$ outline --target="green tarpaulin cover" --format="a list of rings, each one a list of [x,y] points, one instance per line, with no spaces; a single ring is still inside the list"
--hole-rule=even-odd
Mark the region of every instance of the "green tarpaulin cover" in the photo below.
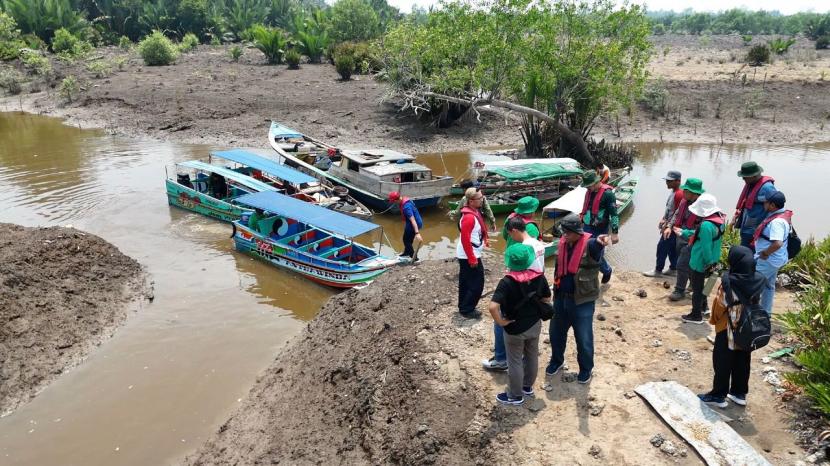
[[[488,168],[488,173],[500,175],[509,181],[534,181],[555,178],[568,177],[583,174],[580,170],[569,168],[556,164],[525,164],[513,166]]]

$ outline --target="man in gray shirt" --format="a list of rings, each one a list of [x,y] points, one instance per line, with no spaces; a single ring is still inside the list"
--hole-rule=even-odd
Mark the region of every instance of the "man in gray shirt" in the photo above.
[[[643,273],[646,276],[651,277],[672,276],[676,274],[677,261],[678,257],[676,246],[676,236],[671,229],[666,229],[671,223],[674,214],[683,198],[683,192],[680,188],[681,182],[681,172],[674,170],[670,170],[664,178],[667,187],[671,192],[667,199],[664,213],[658,224],[658,228],[660,235],[657,246],[656,257],[656,264],[654,269]],[[666,259],[669,259],[669,270],[664,272]]]

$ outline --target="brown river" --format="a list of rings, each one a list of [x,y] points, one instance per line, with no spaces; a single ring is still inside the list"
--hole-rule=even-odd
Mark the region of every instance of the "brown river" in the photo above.
[[[172,464],[197,447],[228,417],[255,379],[306,320],[311,319],[332,291],[234,252],[229,226],[167,205],[164,187],[164,167],[178,161],[206,158],[211,147],[112,137],[101,131],[83,130],[63,125],[60,120],[17,113],[0,113],[0,221],[28,225],[69,225],[98,234],[141,262],[154,280],[155,300],[130,317],[124,326],[82,364],[62,376],[30,402],[0,420],[0,465],[53,465]],[[661,178],[669,168],[704,179],[705,188],[716,195],[725,211],[731,211],[742,184],[736,174],[741,162],[751,159],[761,164],[788,196],[788,206],[796,212],[794,223],[802,237],[828,235],[830,223],[821,193],[830,178],[830,144],[807,146],[726,146],[683,144],[639,144],[641,152],[631,175],[640,177],[640,188],[632,208],[624,214],[620,242],[608,252],[614,266],[641,271],[653,266],[656,226],[668,193]],[[441,210],[424,211],[422,258],[452,258],[457,229]],[[424,155],[418,159],[440,173],[461,176],[469,165],[468,153]],[[401,221],[398,215],[376,216],[396,250],[400,250]]]

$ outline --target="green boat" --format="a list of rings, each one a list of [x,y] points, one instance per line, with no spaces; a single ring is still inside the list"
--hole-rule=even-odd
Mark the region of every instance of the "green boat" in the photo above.
[[[585,193],[586,189],[580,187],[568,193],[557,200],[549,204],[543,208],[543,223],[545,219],[553,219],[554,223],[551,227],[547,228],[542,224],[543,238],[545,234],[550,235],[550,241],[542,241],[545,245],[545,258],[555,256],[558,251],[558,246],[559,238],[553,237],[552,232],[556,230],[557,220],[567,214],[574,212],[580,212],[584,203]],[[639,179],[635,177],[626,181],[615,188],[616,204],[619,216],[626,211],[632,204],[638,188]]]

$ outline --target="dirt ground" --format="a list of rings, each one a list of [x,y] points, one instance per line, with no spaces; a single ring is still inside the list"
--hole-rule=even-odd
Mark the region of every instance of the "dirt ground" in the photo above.
[[[248,48],[238,64],[230,60],[227,46],[200,46],[198,51],[182,55],[172,67],[145,67],[135,52],[125,52],[114,47],[96,50],[92,56],[112,65],[112,74],[98,79],[87,68],[90,59],[73,64],[52,60],[58,80],[67,75],[77,76],[84,90],[72,103],[65,103],[54,91],[29,93],[0,100],[0,109],[17,109],[69,118],[69,122],[84,127],[101,127],[118,134],[224,146],[267,146],[265,140],[269,120],[275,119],[315,137],[342,145],[382,146],[415,153],[463,150],[468,148],[521,145],[518,116],[498,110],[483,110],[481,123],[470,118],[447,129],[437,129],[407,113],[398,112],[393,101],[383,101],[387,85],[368,76],[358,76],[347,82],[340,81],[332,65],[303,65],[300,70],[287,70],[285,66],[267,66],[261,52]],[[723,142],[807,143],[829,140],[824,129],[830,122],[830,50],[815,51],[810,41],[800,40],[786,56],[776,57],[774,64],[753,69],[740,64],[747,51],[738,36],[691,37],[670,35],[654,37],[655,53],[649,68],[652,81],[661,79],[668,94],[666,113],[656,115],[642,103],[597,122],[594,136],[614,141]],[[120,69],[115,64],[119,57],[126,59]]]
[[[712,380],[711,346],[706,339],[711,327],[682,324],[679,318],[690,303],[670,304],[662,282],[629,272],[615,276],[604,296],[608,306],[598,306],[595,318],[596,371],[589,386],[575,383],[575,349],[571,338],[567,354],[568,372],[546,379],[543,371],[550,354],[546,328],[540,346],[540,376],[535,385],[536,398],[519,407],[497,406],[494,396],[505,388],[506,374],[485,373],[479,363],[492,352],[492,321],[487,317],[480,321],[461,319],[456,310],[457,265],[450,260],[394,269],[367,288],[337,294],[263,373],[238,410],[202,448],[185,460],[187,464],[519,464],[700,464],[698,456],[632,390],[647,381],[676,380],[698,393],[709,389]],[[780,338],[754,355],[748,408],[731,407],[721,412],[735,419],[730,425],[773,464],[793,464],[807,455],[796,442],[797,422],[773,386],[763,380],[765,367],[783,371],[793,368],[785,359],[763,364],[760,358],[785,344]],[[488,261],[487,290],[493,289],[502,272],[501,262],[493,258]],[[779,311],[791,305],[791,296],[783,292],[776,297]],[[657,434],[666,440],[660,448],[651,445]],[[644,299],[633,294],[638,288],[647,291]]]
[[[137,309],[147,292],[144,274],[139,264],[99,237],[70,228],[29,228],[8,224],[0,224],[0,415],[5,415],[32,398],[51,381],[83,360],[91,350],[113,334],[118,326],[126,319],[129,309]]]

